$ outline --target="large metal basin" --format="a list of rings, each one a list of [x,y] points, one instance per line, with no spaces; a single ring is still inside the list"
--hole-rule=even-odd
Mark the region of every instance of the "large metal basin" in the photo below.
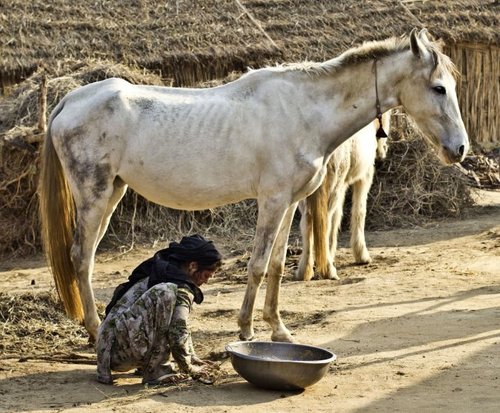
[[[313,346],[289,343],[273,342],[246,342],[242,341],[228,344],[225,349],[230,355],[233,367],[241,376],[251,383],[262,388],[285,390],[294,390],[303,389],[319,381],[326,373],[331,362],[336,359],[336,355],[325,349]]]

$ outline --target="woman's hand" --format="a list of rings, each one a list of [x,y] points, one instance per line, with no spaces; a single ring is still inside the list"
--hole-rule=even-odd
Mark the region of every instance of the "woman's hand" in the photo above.
[[[219,378],[220,374],[220,370],[219,366],[212,362],[205,362],[199,359],[198,358],[197,362],[202,364],[192,364],[190,374],[192,378],[201,382],[205,384],[212,384]]]
[[[215,364],[214,362],[207,360],[203,360],[194,355],[191,355],[191,361],[194,366],[214,366]]]

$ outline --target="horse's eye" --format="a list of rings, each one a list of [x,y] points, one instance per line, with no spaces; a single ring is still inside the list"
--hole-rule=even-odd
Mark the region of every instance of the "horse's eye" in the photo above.
[[[443,94],[442,95],[446,94],[446,90],[445,87],[441,86],[437,86],[433,87],[434,91],[439,94]]]

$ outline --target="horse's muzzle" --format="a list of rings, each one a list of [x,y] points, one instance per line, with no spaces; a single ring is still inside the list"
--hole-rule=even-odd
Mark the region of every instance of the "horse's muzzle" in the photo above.
[[[459,145],[456,149],[452,149],[448,147],[444,146],[442,147],[441,154],[444,161],[448,164],[452,164],[454,163],[463,161],[465,157],[467,152],[467,148],[466,145]]]

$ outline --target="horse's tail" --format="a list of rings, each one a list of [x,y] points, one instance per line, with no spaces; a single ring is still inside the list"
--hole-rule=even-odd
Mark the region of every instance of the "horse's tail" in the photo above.
[[[41,226],[41,235],[45,253],[53,274],[58,294],[64,305],[65,310],[69,317],[82,321],[84,314],[76,279],[76,273],[71,258],[71,249],[73,238],[73,232],[75,224],[75,210],[72,195],[63,171],[61,163],[53,145],[51,129],[52,122],[61,111],[64,105],[64,100],[54,110],[49,121],[41,158],[41,169],[38,189],[39,199],[39,214]]]
[[[312,219],[314,252],[316,272],[318,274],[322,277],[329,277],[329,251],[328,216],[328,203],[329,199],[328,186],[328,179],[326,176],[322,183],[315,192],[306,198],[307,205],[307,209],[311,215]]]

